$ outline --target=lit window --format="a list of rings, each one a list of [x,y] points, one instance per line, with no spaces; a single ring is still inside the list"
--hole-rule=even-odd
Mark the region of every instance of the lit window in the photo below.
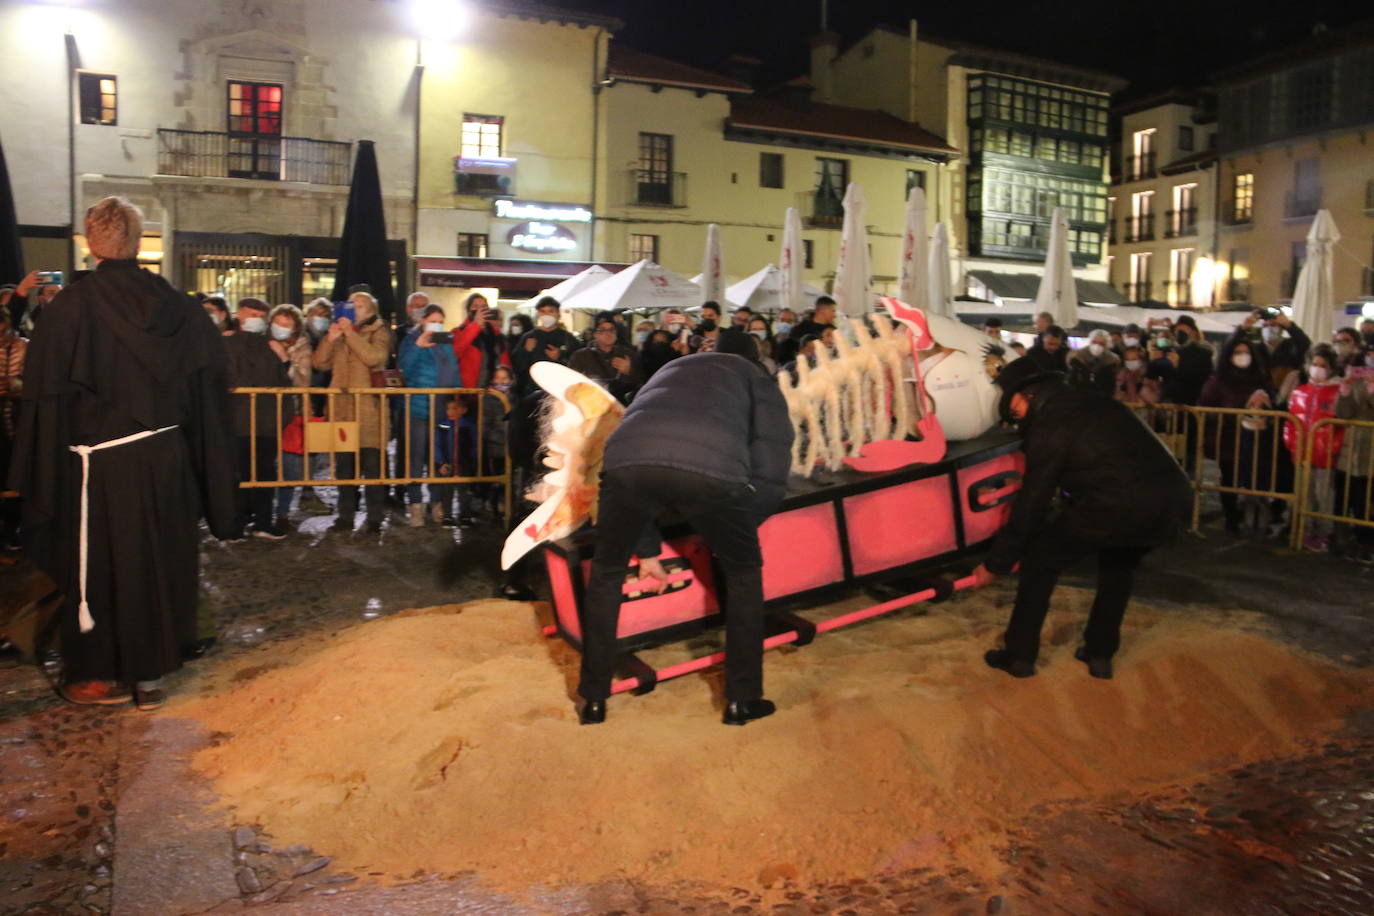
[[[501,157],[504,118],[500,116],[465,114],[462,125],[461,148],[461,155],[466,158]]]
[[[230,134],[278,137],[282,134],[283,89],[281,85],[230,81],[227,85],[227,126]]]
[[[1254,186],[1254,173],[1239,173],[1234,176],[1233,185],[1233,220],[1240,222],[1250,221],[1253,216]]]
[[[117,81],[115,75],[88,73],[79,73],[79,90],[81,123],[86,124],[113,125],[117,124]]]
[[[631,234],[629,255],[632,262],[647,260],[658,264],[659,236],[650,234]]]
[[[458,233],[457,253],[458,257],[484,258],[488,257],[488,235],[481,233]]]

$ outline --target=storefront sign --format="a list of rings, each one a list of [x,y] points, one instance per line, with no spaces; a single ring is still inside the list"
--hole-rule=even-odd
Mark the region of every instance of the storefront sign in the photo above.
[[[496,200],[494,204],[496,218],[504,219],[591,223],[593,214],[589,208],[575,204],[545,203],[502,198]]]
[[[537,253],[566,252],[575,249],[578,244],[577,236],[567,227],[553,223],[538,221],[529,221],[518,224],[507,232],[507,242],[511,247],[521,251]]]

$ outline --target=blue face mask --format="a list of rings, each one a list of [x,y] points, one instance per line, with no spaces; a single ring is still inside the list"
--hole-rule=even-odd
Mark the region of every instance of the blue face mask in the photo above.
[[[281,341],[285,341],[294,335],[294,329],[290,327],[279,325],[274,323],[271,327],[271,335],[274,340]]]
[[[785,335],[789,333],[793,326],[790,322],[778,322],[775,326],[779,335]]]
[[[649,336],[649,332],[645,331],[637,331],[635,334],[636,345],[642,346]]]
[[[312,332],[317,335],[322,335],[328,331],[330,323],[330,319],[323,316],[312,316],[308,321],[309,327]]]
[[[754,336],[759,340],[763,341],[766,337],[766,332],[761,329],[754,329],[749,331],[750,334]]]
[[[245,317],[240,323],[240,329],[245,332],[259,334],[263,333],[267,327],[267,323],[265,319],[259,316],[253,316],[251,317]]]

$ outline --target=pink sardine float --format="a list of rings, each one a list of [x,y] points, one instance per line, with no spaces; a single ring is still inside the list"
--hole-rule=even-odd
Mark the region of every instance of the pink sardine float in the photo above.
[[[795,432],[789,490],[780,507],[760,528],[764,590],[771,627],[765,645],[805,645],[821,633],[925,601],[940,601],[971,582],[941,575],[987,545],[1006,522],[1024,467],[1019,438],[997,428],[997,389],[992,382],[1003,363],[984,335],[962,323],[883,299],[884,312],[852,320],[837,333],[835,348],[798,361],[796,377],[778,376]],[[533,548],[543,552],[552,593],[555,622],[548,630],[580,649],[582,599],[595,546],[595,496],[602,451],[621,414],[618,406],[591,381],[555,363],[537,363],[531,375],[555,400],[547,437],[549,473],[535,496],[541,505],[509,536],[502,558],[505,567]],[[707,546],[682,522],[660,519],[668,584],[661,594],[642,583],[626,584],[617,633],[627,675],[614,683],[613,692],[651,690],[661,681],[720,663],[724,655],[709,655],[657,671],[633,654],[637,650],[690,636],[723,623],[717,573]],[[862,589],[886,599],[868,608],[825,619],[805,619],[797,614]]]

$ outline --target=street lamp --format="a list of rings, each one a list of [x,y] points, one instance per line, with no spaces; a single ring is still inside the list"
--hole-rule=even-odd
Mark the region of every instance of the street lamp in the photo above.
[[[411,0],[411,15],[423,38],[442,41],[453,39],[465,30],[471,14],[470,6],[461,0]]]

